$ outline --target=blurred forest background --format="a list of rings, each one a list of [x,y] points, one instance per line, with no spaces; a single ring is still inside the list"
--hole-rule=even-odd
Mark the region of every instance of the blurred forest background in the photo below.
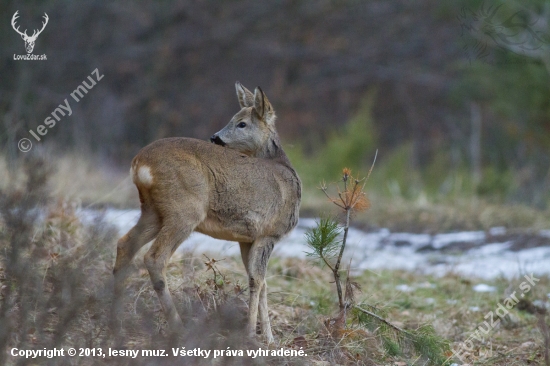
[[[378,159],[369,187],[375,196],[418,202],[450,202],[464,198],[547,209],[550,202],[550,2],[542,0],[500,2],[465,0],[304,1],[294,0],[268,1],[151,1],[63,1],[0,1],[1,24],[0,41],[0,144],[7,171],[15,169],[24,154],[17,149],[17,141],[26,136],[34,142],[33,151],[89,159],[94,166],[127,172],[131,158],[145,145],[162,137],[185,136],[206,139],[224,126],[239,109],[233,85],[237,79],[250,89],[260,85],[269,97],[279,117],[277,126],[286,150],[302,178],[306,191],[316,187],[321,179],[336,180],[344,165],[360,174],[366,173],[378,148]],[[62,118],[39,143],[29,136],[28,129],[34,129],[97,68],[104,77],[79,103],[70,100],[74,114]],[[25,54],[24,43],[9,23],[17,9],[22,30],[40,28],[44,11],[50,16],[48,25],[36,41],[34,55],[47,54],[47,61],[14,61],[13,54]],[[111,189],[119,182],[111,180]]]

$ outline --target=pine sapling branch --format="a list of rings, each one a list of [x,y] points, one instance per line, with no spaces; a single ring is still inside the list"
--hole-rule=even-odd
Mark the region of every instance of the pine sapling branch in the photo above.
[[[333,271],[335,266],[330,263],[336,255],[339,245],[338,237],[341,232],[337,222],[333,219],[328,217],[324,217],[319,220],[316,226],[306,232],[307,244],[313,251],[306,254],[309,256],[317,257]]]
[[[372,317],[383,323],[396,330],[402,333],[408,333],[407,331],[397,326],[380,316],[361,307],[356,305],[354,308],[362,312],[367,315]]]

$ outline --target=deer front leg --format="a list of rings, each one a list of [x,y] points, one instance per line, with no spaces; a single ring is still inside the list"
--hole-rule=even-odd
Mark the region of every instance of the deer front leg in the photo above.
[[[256,325],[258,317],[258,310],[260,310],[260,319],[262,332],[269,343],[273,342],[273,337],[269,321],[267,302],[267,287],[265,284],[265,276],[268,262],[276,239],[271,237],[257,239],[251,246],[248,256],[248,271],[250,296],[249,305],[248,334],[253,337],[256,333]]]
[[[260,295],[259,312],[260,322],[262,334],[266,337],[267,344],[274,342],[274,338],[272,332],[269,319],[267,299],[267,284],[265,280],[264,281]]]
[[[268,343],[274,343],[274,338],[271,330],[268,312],[267,297],[267,284],[264,278],[263,284],[261,288],[259,299],[259,314],[261,330],[263,335],[265,336]],[[241,256],[246,270],[248,276],[249,274],[249,255],[252,244],[248,243],[240,242],[240,246]]]

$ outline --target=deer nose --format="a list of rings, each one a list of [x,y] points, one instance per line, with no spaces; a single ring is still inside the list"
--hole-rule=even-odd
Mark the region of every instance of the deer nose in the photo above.
[[[210,140],[211,142],[221,146],[225,146],[226,145],[221,138],[217,135],[215,134],[211,136]]]

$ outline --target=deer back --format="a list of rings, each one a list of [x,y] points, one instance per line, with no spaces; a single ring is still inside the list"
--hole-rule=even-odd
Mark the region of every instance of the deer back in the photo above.
[[[295,171],[286,158],[274,159],[252,157],[232,149],[198,140],[186,138],[170,138],[156,141],[141,150],[132,163],[134,181],[138,187],[142,204],[153,205],[162,217],[181,210],[191,210],[200,216],[200,223],[196,230],[220,239],[252,242],[256,238],[262,236],[281,237],[296,226],[301,196],[301,183]]]

